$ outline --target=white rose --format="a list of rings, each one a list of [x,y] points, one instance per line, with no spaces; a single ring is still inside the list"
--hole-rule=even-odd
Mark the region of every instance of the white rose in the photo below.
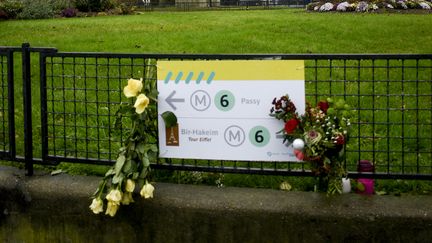
[[[115,204],[119,205],[122,198],[122,192],[120,190],[116,189],[115,190],[111,190],[106,197],[106,198],[108,201],[109,202],[115,203]]]
[[[144,94],[140,94],[137,98],[135,103],[134,106],[136,110],[136,113],[141,114],[146,108],[149,104],[150,101],[148,97]]]
[[[107,215],[111,215],[109,216],[114,217],[119,207],[119,205],[110,201],[108,203],[107,209],[105,213]]]
[[[91,205],[90,204],[90,209],[92,210],[94,214],[98,214],[102,212],[103,212],[103,201],[99,198],[94,198]]]
[[[134,191],[135,187],[135,182],[133,180],[129,179],[127,179],[125,189],[127,192],[131,192],[132,193]]]
[[[143,86],[142,79],[138,80],[134,79],[129,79],[128,81],[128,85],[124,87],[123,91],[125,96],[128,98],[134,97],[138,95],[138,93],[142,90]]]
[[[146,182],[146,183],[142,188],[140,192],[140,195],[145,198],[147,199],[148,198],[153,198],[153,194],[154,188],[151,184]]]

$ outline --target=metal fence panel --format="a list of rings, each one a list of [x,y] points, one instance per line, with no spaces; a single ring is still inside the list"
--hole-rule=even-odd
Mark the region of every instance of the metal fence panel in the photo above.
[[[141,10],[148,11],[167,10],[171,11],[173,10],[182,11],[205,10],[223,10],[250,9],[290,8],[303,8],[312,1],[308,0],[195,0],[191,1],[153,2],[148,1],[144,0],[145,1],[138,1],[137,5]]]
[[[356,165],[359,160],[366,159],[375,162],[376,171],[372,176],[378,178],[407,178],[428,179],[432,177],[432,55],[258,55],[163,55],[155,54],[145,55],[86,53],[42,53],[41,70],[43,161],[64,161],[86,163],[111,164],[116,158],[116,154],[126,130],[113,130],[115,112],[120,102],[126,102],[122,95],[122,89],[128,78],[146,77],[148,73],[156,73],[156,60],[174,60],[257,59],[305,59],[306,91],[306,99],[312,103],[329,96],[343,98],[356,110],[357,120],[353,122],[351,142],[347,149],[346,167],[352,177],[356,176]],[[249,173],[283,175],[311,175],[306,163],[281,162],[216,161],[175,159],[162,159],[151,166],[157,168],[222,172]],[[154,75],[144,81],[156,85],[156,79]]]
[[[0,48],[0,159],[9,160],[13,159],[15,156],[15,135],[14,102],[14,83],[13,60],[13,51],[9,49],[5,48]]]

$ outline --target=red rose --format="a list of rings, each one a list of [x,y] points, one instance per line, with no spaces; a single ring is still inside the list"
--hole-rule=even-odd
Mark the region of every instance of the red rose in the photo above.
[[[335,139],[337,145],[341,145],[345,144],[345,139],[343,135],[339,134],[336,139],[336,141]]]
[[[325,113],[327,113],[327,111],[329,107],[329,103],[326,101],[321,101],[319,102],[318,103],[318,107]]]
[[[298,124],[298,120],[293,118],[294,119],[291,119],[285,123],[285,127],[284,128],[286,132],[286,133],[290,134],[294,132],[296,129]]]

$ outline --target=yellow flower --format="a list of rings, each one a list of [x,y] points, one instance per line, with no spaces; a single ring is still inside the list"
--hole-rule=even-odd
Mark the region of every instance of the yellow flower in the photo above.
[[[98,214],[102,212],[103,212],[103,201],[99,198],[94,198],[91,205],[90,204],[90,209],[92,210],[94,214]]]
[[[127,179],[125,189],[127,192],[131,192],[132,193],[134,191],[135,187],[135,182],[133,180],[129,179]]]
[[[148,198],[153,198],[153,194],[154,188],[151,184],[146,182],[146,183],[142,188],[140,192],[140,195],[145,198],[147,199]]]
[[[132,193],[130,192],[126,192],[125,194],[124,192],[121,203],[124,205],[128,205],[133,202],[134,202],[132,195]]]
[[[144,94],[140,94],[137,98],[135,103],[134,106],[136,110],[136,113],[141,114],[145,110],[148,105],[150,101],[148,97]]]
[[[108,201],[109,202],[119,205],[122,198],[122,192],[117,189],[113,190],[112,190],[107,194],[106,198]]]
[[[110,201],[108,201],[108,204],[107,209],[105,213],[107,215],[111,215],[109,216],[114,217],[119,207],[119,205]]]
[[[129,79],[128,81],[128,85],[124,87],[124,91],[123,89],[124,95],[128,98],[129,98],[137,96],[140,91],[142,90],[143,86],[142,79],[138,80],[134,79]]]
[[[282,190],[289,191],[293,188],[292,187],[287,181],[282,182],[280,185],[280,189]]]

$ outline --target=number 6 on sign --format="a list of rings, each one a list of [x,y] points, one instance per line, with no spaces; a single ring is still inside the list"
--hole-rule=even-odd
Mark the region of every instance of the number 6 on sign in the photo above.
[[[216,94],[214,103],[215,103],[217,108],[221,111],[228,111],[232,109],[234,107],[235,103],[235,98],[232,92],[231,92],[227,90],[223,90],[221,91],[220,91]]]
[[[267,145],[269,143],[270,139],[270,133],[268,129],[262,126],[257,126],[253,128],[252,128],[249,133],[249,139],[252,144],[258,147],[263,147]]]

